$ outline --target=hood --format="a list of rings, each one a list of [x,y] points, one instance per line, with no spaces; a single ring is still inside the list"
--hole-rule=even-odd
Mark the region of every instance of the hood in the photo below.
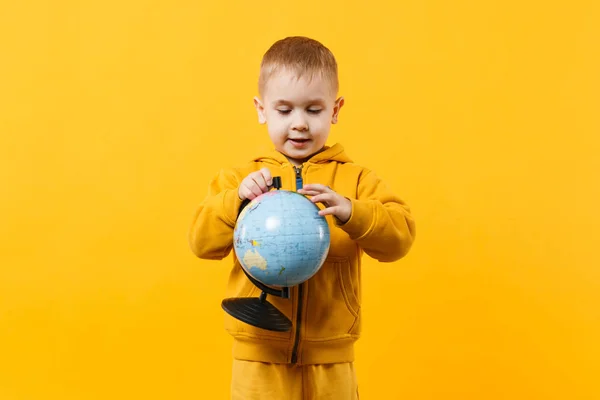
[[[337,143],[332,146],[325,146],[324,150],[315,155],[306,161],[308,163],[319,164],[333,161],[343,163],[353,162],[346,154],[342,144]],[[290,164],[285,155],[274,149],[271,149],[261,156],[254,158],[254,161],[258,161],[280,165],[283,164]]]

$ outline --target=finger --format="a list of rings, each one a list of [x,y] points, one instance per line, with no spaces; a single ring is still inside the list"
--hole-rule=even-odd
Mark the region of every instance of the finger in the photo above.
[[[336,197],[336,195],[332,193],[322,193],[316,195],[311,198],[311,201],[317,203],[317,202],[324,203],[330,205],[337,204]]]
[[[252,188],[253,193],[257,196],[261,195],[262,194],[267,190],[263,189],[257,185],[254,185]]]
[[[317,213],[321,216],[332,215],[336,215],[337,211],[338,213],[339,207],[337,206],[333,206],[335,207],[328,207],[321,210]]]
[[[264,167],[265,168],[260,169],[259,173],[260,172],[265,181],[268,186],[272,185],[272,178],[270,170],[268,168]]]
[[[249,199],[253,199],[259,195],[261,194],[261,193],[258,187],[252,183],[248,184],[250,185],[245,186],[245,192],[247,193],[246,197]]]
[[[321,192],[328,192],[333,190],[329,187],[325,185],[319,184],[305,184],[302,189],[307,190],[309,190]]]
[[[258,173],[253,175],[252,178],[255,184],[261,191],[261,193],[268,191],[268,186],[266,181],[262,174],[260,172]]]
[[[257,185],[255,181],[250,181],[247,185],[246,187],[248,191],[254,195],[255,197],[261,195],[263,192],[259,186]]]
[[[240,194],[243,201],[243,199],[247,199],[251,200],[255,198],[256,197],[246,186],[242,186],[244,187],[240,188]]]
[[[321,192],[309,190],[301,189],[297,191],[299,192],[298,193],[310,196],[314,196],[320,194],[321,194]]]

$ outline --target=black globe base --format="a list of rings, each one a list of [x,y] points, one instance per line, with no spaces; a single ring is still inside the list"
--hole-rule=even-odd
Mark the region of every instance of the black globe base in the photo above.
[[[290,330],[292,326],[292,322],[280,311],[274,306],[266,300],[266,294],[263,292],[259,298],[234,298],[224,299],[221,304],[223,309],[234,318],[253,326],[267,330],[281,332],[286,332]]]

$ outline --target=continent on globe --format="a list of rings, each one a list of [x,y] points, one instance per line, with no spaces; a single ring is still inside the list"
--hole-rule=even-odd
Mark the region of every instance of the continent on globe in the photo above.
[[[245,252],[243,259],[243,263],[250,268],[258,268],[263,271],[267,269],[267,262],[260,254],[256,249],[250,249]]]

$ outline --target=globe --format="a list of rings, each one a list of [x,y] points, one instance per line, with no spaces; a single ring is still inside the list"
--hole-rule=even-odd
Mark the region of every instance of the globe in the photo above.
[[[309,279],[321,268],[328,254],[330,243],[330,232],[326,219],[318,214],[319,208],[305,196],[297,192],[284,190],[273,190],[256,197],[240,212],[234,230],[234,251],[242,267],[252,277],[265,285],[280,287],[292,287]]]

